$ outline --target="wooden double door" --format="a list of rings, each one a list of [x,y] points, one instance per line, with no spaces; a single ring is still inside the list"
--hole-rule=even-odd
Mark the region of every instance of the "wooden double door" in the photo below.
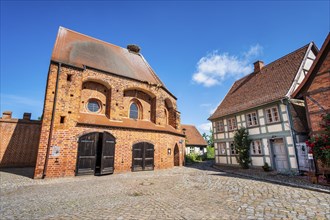
[[[141,142],[133,145],[132,150],[132,171],[141,171],[154,170],[154,145],[150,143],[146,142]]]
[[[114,170],[115,143],[115,138],[110,134],[106,132],[100,133],[102,132],[95,132],[93,133],[89,133],[80,137],[78,147],[78,153],[76,169],[76,175],[92,174],[97,175],[111,174]]]

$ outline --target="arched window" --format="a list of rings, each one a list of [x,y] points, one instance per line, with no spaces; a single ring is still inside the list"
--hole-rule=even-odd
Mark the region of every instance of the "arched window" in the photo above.
[[[138,111],[138,107],[136,103],[132,103],[130,107],[130,112],[129,117],[133,119],[138,119],[139,112]]]
[[[90,99],[87,104],[87,108],[89,112],[96,113],[100,111],[101,110],[101,106],[99,101],[95,99]]]

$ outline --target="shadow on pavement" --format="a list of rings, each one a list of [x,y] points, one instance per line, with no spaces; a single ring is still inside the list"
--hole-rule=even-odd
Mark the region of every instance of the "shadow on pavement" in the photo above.
[[[9,173],[16,175],[17,175],[30,178],[33,179],[34,173],[34,167],[25,167],[23,168],[0,168],[0,172],[4,172]]]

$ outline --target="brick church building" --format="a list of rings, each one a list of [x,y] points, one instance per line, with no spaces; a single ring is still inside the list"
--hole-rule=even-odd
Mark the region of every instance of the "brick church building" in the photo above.
[[[169,168],[182,165],[184,160],[184,135],[181,131],[180,114],[177,109],[176,98],[164,85],[140,53],[140,48],[134,45],[130,45],[125,49],[79,33],[60,27],[52,54],[48,75],[44,105],[40,140],[34,178],[72,176],[86,174],[99,175],[125,171],[140,171]]]

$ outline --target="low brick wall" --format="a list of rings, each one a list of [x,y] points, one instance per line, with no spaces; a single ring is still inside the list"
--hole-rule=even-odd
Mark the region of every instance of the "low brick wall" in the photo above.
[[[36,162],[39,141],[40,137],[41,127],[41,121],[35,120],[30,120],[31,114],[27,113],[24,114],[23,119],[17,119],[11,118],[11,112],[4,112],[2,117],[0,119],[0,167],[31,167],[35,166]]]

